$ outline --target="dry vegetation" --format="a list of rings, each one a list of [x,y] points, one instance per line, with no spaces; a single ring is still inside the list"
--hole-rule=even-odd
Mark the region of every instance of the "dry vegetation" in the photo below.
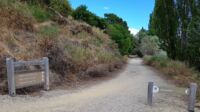
[[[159,56],[145,56],[144,59],[144,63],[146,64],[154,67],[160,71],[164,74],[164,77],[169,78],[169,79],[175,81],[173,82],[179,86],[184,87],[188,87],[188,86],[191,82],[198,83],[196,84],[200,85],[200,81],[199,83],[200,78],[199,71],[198,73],[195,69],[191,68],[184,63],[179,61],[175,61],[167,58],[167,57],[157,55]],[[198,97],[200,100],[200,90],[198,90]]]
[[[38,13],[46,13],[44,9],[39,10],[36,8],[31,8],[27,4],[23,4],[19,2],[13,3],[9,3],[1,0],[0,3],[0,64],[0,94],[6,90],[6,72],[5,63],[6,57],[11,57],[17,60],[27,60],[40,58],[46,56],[50,58],[51,80],[52,86],[55,84],[60,84],[66,82],[74,81],[78,81],[85,78],[90,77],[102,76],[121,67],[125,63],[125,59],[121,56],[116,45],[110,38],[110,37],[97,28],[92,27],[84,23],[78,22],[74,20],[70,17],[60,19],[59,17],[54,20],[48,18],[48,16],[42,16]],[[31,12],[36,12],[38,11],[35,15]]]

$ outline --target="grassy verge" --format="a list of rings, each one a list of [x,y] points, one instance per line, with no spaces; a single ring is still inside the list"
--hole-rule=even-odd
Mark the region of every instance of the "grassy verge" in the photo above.
[[[199,83],[200,78],[200,74],[195,69],[191,68],[184,63],[179,61],[175,61],[170,59],[165,56],[161,56],[157,55],[158,56],[145,56],[144,59],[144,63],[147,65],[155,67],[157,69],[163,73],[165,77],[169,79],[174,81],[178,86],[184,87],[188,87],[188,85],[192,82],[194,82],[200,85],[200,81]],[[200,90],[198,90],[198,98],[200,101]]]

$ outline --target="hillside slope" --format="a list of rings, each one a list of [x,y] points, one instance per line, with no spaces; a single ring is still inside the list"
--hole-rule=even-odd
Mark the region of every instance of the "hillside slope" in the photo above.
[[[17,60],[25,60],[36,59],[47,56],[50,60],[51,78],[51,83],[53,87],[56,84],[61,84],[66,82],[77,81],[85,78],[105,75],[121,67],[125,61],[119,52],[117,46],[110,38],[110,37],[97,28],[92,27],[86,23],[80,22],[74,20],[69,16],[68,18],[62,17],[58,14],[41,22],[37,20],[34,16],[35,10],[25,3],[18,2],[14,3],[7,3],[3,1],[0,1],[0,67],[0,87],[0,94],[4,91],[6,91],[6,67],[5,61],[7,57],[11,57]],[[47,13],[46,9],[41,9]],[[36,9],[40,9],[38,6]]]

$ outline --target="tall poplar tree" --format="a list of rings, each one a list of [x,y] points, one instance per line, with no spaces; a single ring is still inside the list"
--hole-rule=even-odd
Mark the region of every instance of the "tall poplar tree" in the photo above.
[[[176,59],[176,47],[177,39],[176,37],[178,25],[177,12],[175,6],[174,0],[155,0],[155,6],[152,17],[151,22],[152,24],[153,22],[153,26],[150,25],[150,28],[153,28],[154,31],[155,29],[155,33],[159,38],[161,42],[161,48],[167,51],[169,57],[173,59]],[[149,29],[151,30],[153,29]]]
[[[196,18],[195,16],[190,26],[188,33],[189,36],[188,41],[189,41],[187,53],[188,53],[188,61],[189,61],[191,65],[196,65],[200,71],[200,64],[199,66],[200,60],[200,44],[199,46],[200,42],[200,16],[197,16]]]
[[[155,29],[154,16],[152,12],[150,15],[149,24],[148,28],[149,28],[148,34],[151,35],[155,35]]]
[[[178,18],[179,22],[178,20],[179,23],[177,35],[179,37],[178,40],[179,38],[177,45],[178,43],[177,48],[178,46],[179,50],[177,50],[177,53],[178,59],[183,60],[185,60],[187,56],[187,54],[186,50],[188,45],[188,41],[187,32],[189,25],[192,19],[193,14],[197,11],[195,11],[196,9],[196,5],[195,0],[176,0],[176,6],[178,14]]]
[[[187,53],[187,61],[192,65],[196,66],[198,69],[199,71],[200,69],[200,7],[199,5],[196,9],[196,13],[193,15],[191,23],[189,25],[187,33],[188,40]]]

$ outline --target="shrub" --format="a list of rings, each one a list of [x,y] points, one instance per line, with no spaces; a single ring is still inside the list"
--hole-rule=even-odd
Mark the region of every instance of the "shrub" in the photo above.
[[[176,84],[180,86],[187,87],[191,82],[195,82],[199,84],[200,77],[198,75],[199,73],[195,70],[192,68],[191,68],[184,63],[182,62],[168,59],[166,56],[156,55],[158,56],[145,56],[144,59],[144,63],[148,65],[152,66],[156,68],[160,71],[168,78],[173,80]],[[198,93],[200,96],[200,91]]]
[[[116,60],[116,57],[114,56],[115,55],[110,52],[108,52],[104,50],[101,50],[97,52],[96,55],[98,57],[98,61],[101,63],[110,63],[114,60]]]
[[[157,36],[146,36],[142,38],[141,37],[141,42],[139,46],[139,48],[140,52],[144,55],[154,55],[159,52],[159,41]]]
[[[92,50],[91,50],[87,48],[83,48],[82,46],[70,45],[66,45],[65,48],[66,52],[71,56],[69,56],[72,60],[73,61],[79,65],[83,64],[87,65],[88,59],[89,59],[93,58],[93,54]]]
[[[43,8],[40,7],[35,5],[29,5],[29,9],[31,12],[34,18],[39,22],[43,22],[49,19],[50,17],[50,13]]]
[[[40,32],[41,36],[44,37],[49,38],[53,38],[57,36],[59,32],[59,28],[56,26],[45,26],[47,27],[43,27]]]
[[[92,39],[93,43],[97,46],[100,47],[104,42],[102,39],[97,37],[97,38]]]
[[[72,10],[71,6],[68,0],[51,0],[50,3],[50,7],[57,11],[61,13],[62,15],[67,16],[70,14],[71,14]]]

